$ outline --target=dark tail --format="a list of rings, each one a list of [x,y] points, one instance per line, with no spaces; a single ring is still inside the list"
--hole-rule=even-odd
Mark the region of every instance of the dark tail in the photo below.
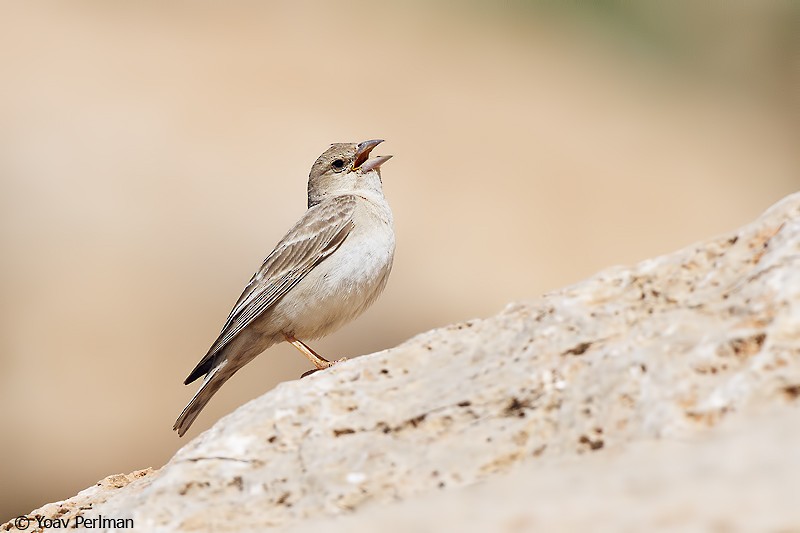
[[[222,353],[218,352],[210,353],[209,351],[196,366],[185,380],[183,384],[188,385],[201,377],[210,373],[216,364],[222,357]]]
[[[223,359],[220,364],[209,371],[199,389],[177,419],[172,429],[177,431],[180,438],[190,427],[198,415],[213,396],[220,388],[233,374],[225,369],[228,363],[227,359]]]

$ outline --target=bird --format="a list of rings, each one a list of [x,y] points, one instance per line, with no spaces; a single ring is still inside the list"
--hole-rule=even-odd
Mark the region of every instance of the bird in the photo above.
[[[345,359],[328,360],[316,353],[304,341],[321,338],[362,314],[378,297],[386,285],[394,260],[395,240],[393,215],[383,192],[381,166],[393,156],[370,157],[371,151],[384,140],[376,139],[355,143],[333,143],[312,165],[308,181],[308,209],[279,242],[252,277],[231,311],[218,337],[183,383],[187,385],[203,377],[201,386],[178,417],[173,427],[179,437],[184,435],[213,395],[240,369],[272,345],[286,341],[299,350],[316,367],[310,372],[325,369]]]

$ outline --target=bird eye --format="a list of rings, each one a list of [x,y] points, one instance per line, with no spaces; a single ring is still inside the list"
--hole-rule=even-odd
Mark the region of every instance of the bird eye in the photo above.
[[[332,166],[335,170],[339,171],[343,168],[345,164],[344,160],[340,159],[337,159],[333,161]]]

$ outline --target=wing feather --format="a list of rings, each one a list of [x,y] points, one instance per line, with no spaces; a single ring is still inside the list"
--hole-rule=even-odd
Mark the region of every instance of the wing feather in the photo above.
[[[356,198],[347,194],[324,201],[310,208],[298,222],[275,247],[252,278],[234,306],[220,334],[205,356],[190,374],[185,383],[190,383],[209,371],[213,365],[214,356],[221,350],[239,333],[301,281],[313,268],[337,249],[348,235],[353,226],[352,219],[356,204]]]

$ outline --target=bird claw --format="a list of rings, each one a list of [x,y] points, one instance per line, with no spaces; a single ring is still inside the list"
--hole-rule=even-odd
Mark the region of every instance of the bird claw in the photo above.
[[[337,364],[348,360],[344,357],[333,361],[326,361],[327,365],[323,366],[309,370],[304,373],[300,376],[300,379],[304,378],[321,370],[329,368]]]

